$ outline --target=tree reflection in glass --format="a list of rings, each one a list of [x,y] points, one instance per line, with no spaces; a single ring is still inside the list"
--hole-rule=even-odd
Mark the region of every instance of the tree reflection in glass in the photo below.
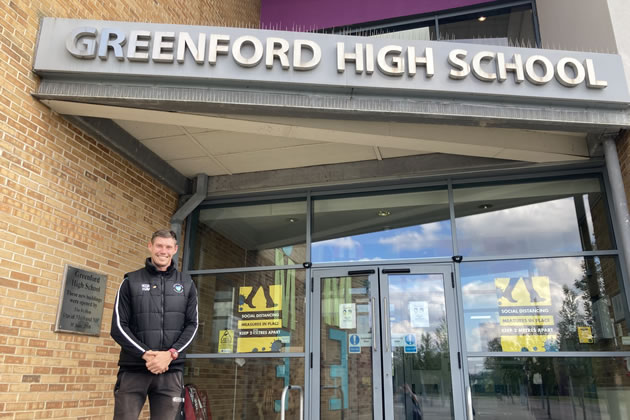
[[[498,420],[506,417],[531,420],[562,420],[566,419],[587,420],[618,420],[627,419],[630,412],[630,380],[626,374],[624,358],[587,358],[511,357],[489,358],[469,358],[470,381],[476,420]]]
[[[484,351],[515,352],[600,351],[629,349],[622,337],[629,335],[625,315],[625,304],[613,307],[611,297],[621,294],[615,257],[574,257],[461,263],[461,276],[468,350],[474,352]],[[525,279],[530,279],[538,295],[536,299],[531,299],[532,294]]]

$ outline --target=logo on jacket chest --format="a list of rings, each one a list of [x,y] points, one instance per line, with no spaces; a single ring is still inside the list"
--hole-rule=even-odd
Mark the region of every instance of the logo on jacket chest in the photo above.
[[[173,286],[173,290],[177,293],[183,293],[184,289],[183,285],[179,283],[175,283]]]
[[[142,289],[143,292],[150,291],[150,284],[143,284],[141,285]]]

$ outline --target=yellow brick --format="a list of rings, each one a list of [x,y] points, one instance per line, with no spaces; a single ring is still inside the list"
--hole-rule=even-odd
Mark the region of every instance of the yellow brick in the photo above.
[[[39,81],[30,70],[40,16],[71,16],[84,19],[127,20],[208,25],[239,21],[258,24],[259,2],[244,3],[239,1],[190,3],[183,0],[161,0],[153,8],[135,0],[115,0],[106,6],[95,0],[55,0],[35,4],[26,0],[0,1],[0,28],[20,28],[1,33],[12,41],[9,49],[0,47],[0,77],[6,82],[0,89],[0,139],[2,146],[11,152],[11,158],[26,162],[23,167],[0,157],[0,184],[23,194],[13,201],[0,202],[0,229],[4,243],[0,244],[0,277],[9,278],[12,270],[32,277],[28,283],[39,286],[37,294],[0,287],[0,304],[10,315],[0,315],[0,325],[10,327],[11,317],[23,311],[26,319],[35,320],[25,334],[49,341],[48,350],[54,350],[54,358],[37,357],[37,349],[25,347],[26,363],[16,368],[28,371],[34,365],[61,366],[76,369],[78,361],[63,357],[63,336],[50,330],[55,320],[64,263],[78,263],[99,268],[109,276],[106,303],[111,304],[123,273],[137,268],[146,254],[146,238],[156,226],[167,225],[177,205],[176,195],[115,153],[102,147],[31,96]],[[0,392],[0,402],[11,403],[12,419],[69,418],[111,419],[113,405],[111,390],[115,379],[115,372],[102,376],[99,369],[83,369],[92,383],[102,383],[97,392],[33,392],[14,374],[1,375],[13,385],[12,392]],[[90,337],[87,342],[79,342],[82,360],[97,361],[101,360],[116,361],[117,354],[100,354],[95,350],[110,341],[105,327],[101,338]],[[89,397],[108,402],[103,406],[86,405],[73,408],[56,408],[56,402],[69,398],[79,400],[79,404],[90,404]],[[100,177],[95,181],[84,178],[85,172],[107,174],[117,185]],[[42,375],[42,383],[54,385],[59,383],[59,375]],[[27,346],[26,338],[9,336],[6,340],[20,346]],[[115,221],[114,226],[93,215],[89,211],[94,211]],[[111,309],[106,309],[103,323],[111,321]],[[77,182],[82,183],[81,196],[75,188]],[[145,221],[147,217],[156,221],[151,227]],[[27,401],[36,394],[40,401]],[[148,418],[146,408],[142,418]]]

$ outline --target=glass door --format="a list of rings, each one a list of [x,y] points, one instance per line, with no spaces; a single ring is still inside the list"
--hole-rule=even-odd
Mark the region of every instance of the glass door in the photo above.
[[[314,316],[313,341],[313,391],[311,412],[312,418],[326,420],[351,419],[388,419],[399,420],[464,419],[463,376],[461,370],[461,352],[458,338],[451,265],[424,267],[423,266],[391,267],[363,267],[359,269],[331,269],[313,270]]]
[[[385,418],[396,420],[437,420],[462,419],[464,410],[461,365],[462,361],[456,325],[455,302],[451,266],[416,266],[408,268],[381,268],[380,273],[381,321],[383,333],[383,378]]]
[[[313,330],[313,371],[317,396],[313,400],[313,417],[330,420],[358,419],[363,420],[382,419],[381,351],[380,346],[379,301],[378,277],[376,268],[356,270],[332,270],[314,271],[314,294],[321,297],[318,304],[314,303],[316,314],[313,319],[319,321],[319,327]]]

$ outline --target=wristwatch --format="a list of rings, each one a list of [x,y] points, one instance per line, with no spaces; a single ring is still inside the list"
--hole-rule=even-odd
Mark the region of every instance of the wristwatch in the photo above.
[[[172,348],[168,350],[171,354],[172,360],[174,360],[178,358],[179,354],[177,350],[173,348]]]

